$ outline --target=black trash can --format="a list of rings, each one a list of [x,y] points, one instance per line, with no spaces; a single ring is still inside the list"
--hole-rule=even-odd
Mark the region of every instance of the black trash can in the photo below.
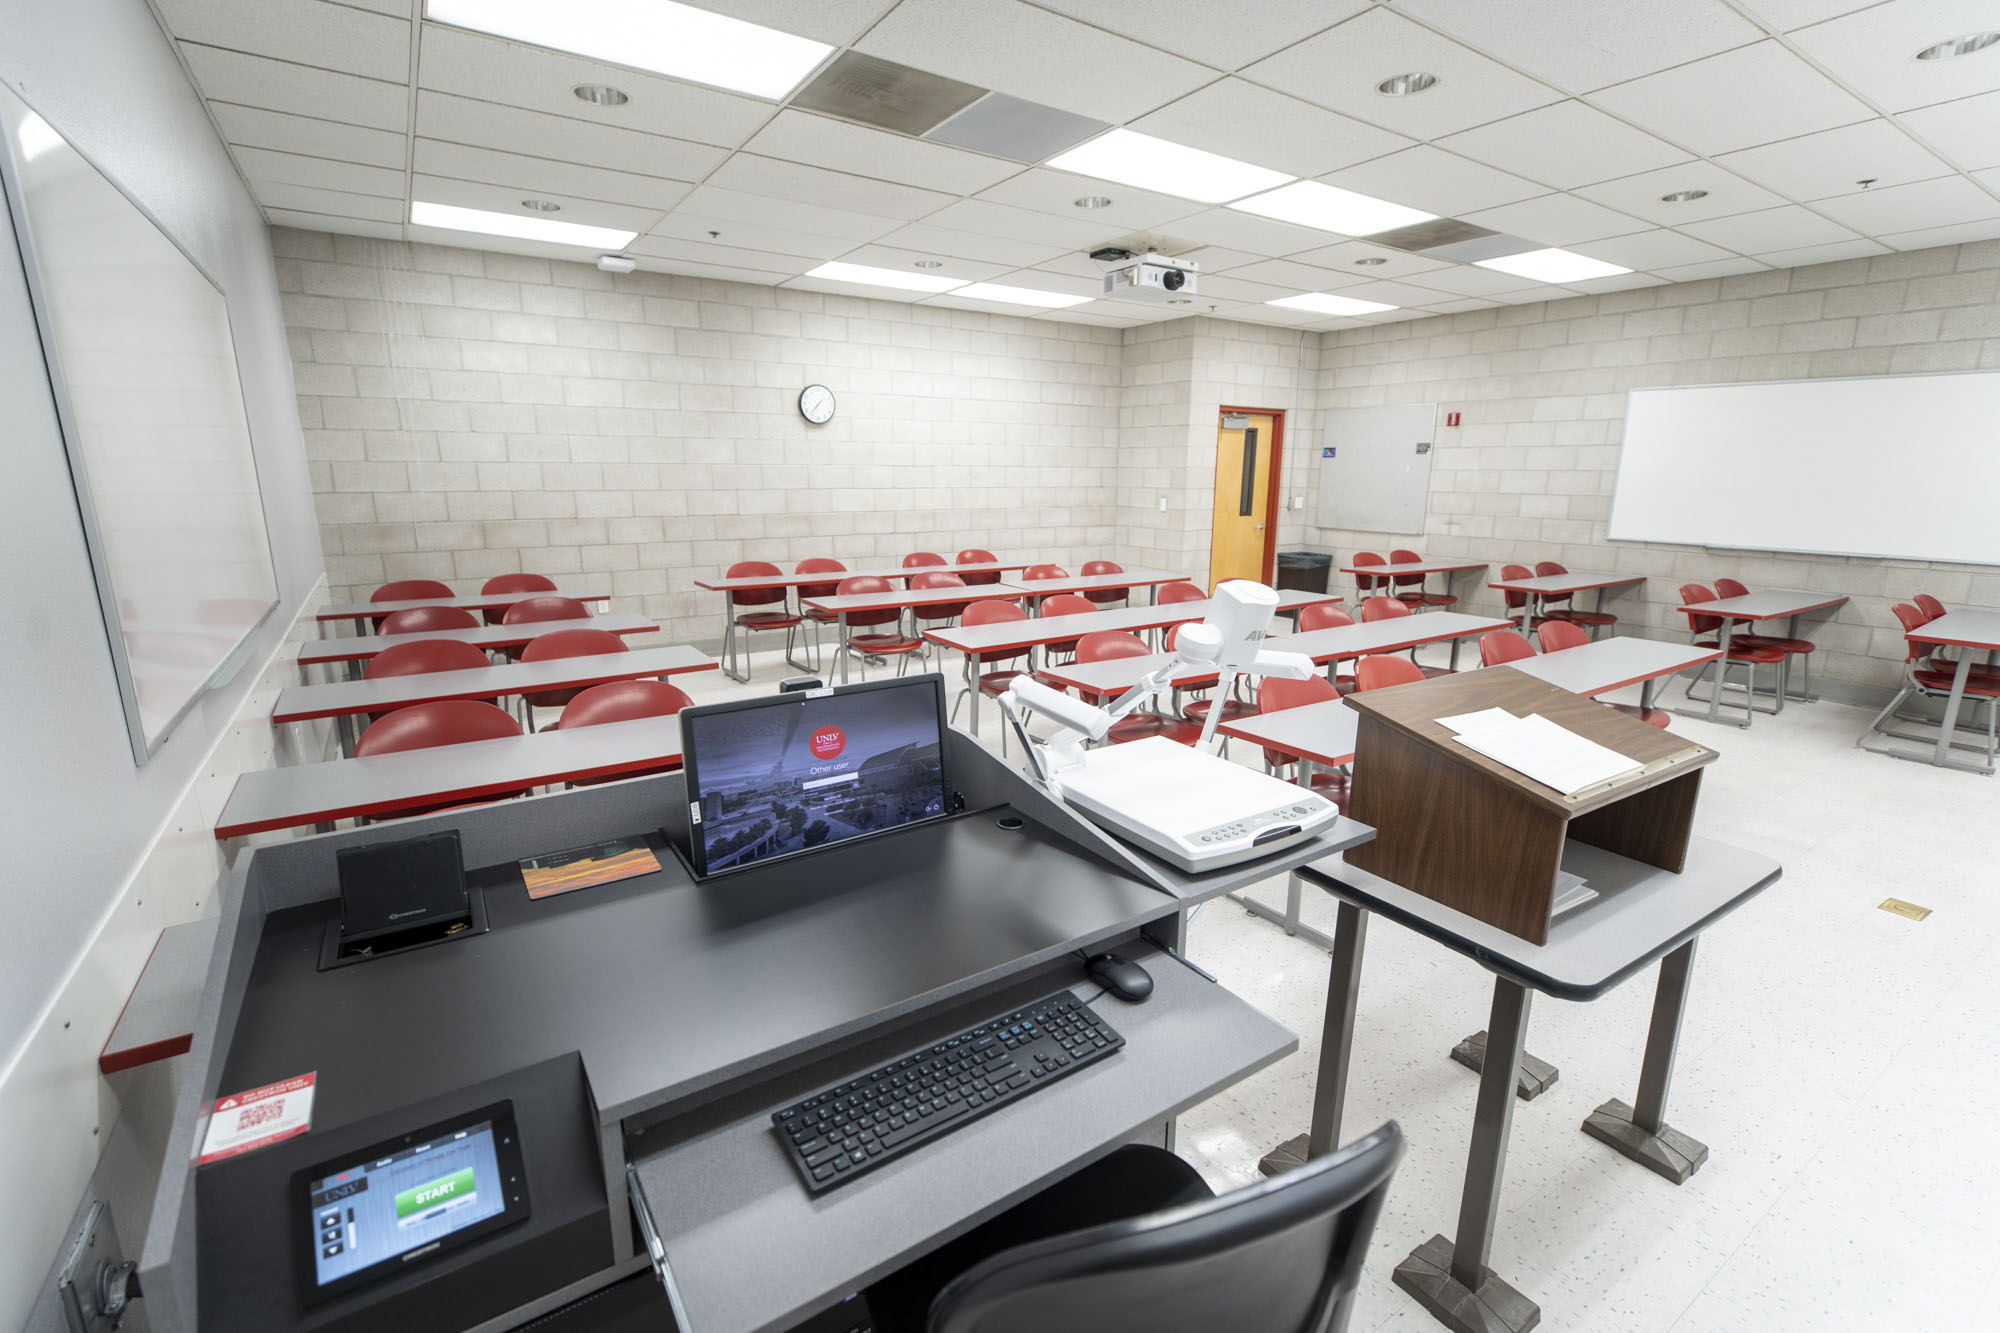
[[[1277,553],[1275,586],[1280,589],[1289,589],[1321,593],[1328,592],[1332,555],[1303,551]]]

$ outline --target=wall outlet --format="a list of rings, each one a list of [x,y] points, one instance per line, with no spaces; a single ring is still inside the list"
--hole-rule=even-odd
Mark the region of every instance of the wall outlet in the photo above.
[[[1168,508],[1168,502],[1166,497],[1163,496],[1158,499],[1158,504],[1160,512],[1167,512]]]
[[[1299,510],[1303,508],[1304,504],[1304,496],[1293,496],[1291,502],[1291,508],[1294,510]]]

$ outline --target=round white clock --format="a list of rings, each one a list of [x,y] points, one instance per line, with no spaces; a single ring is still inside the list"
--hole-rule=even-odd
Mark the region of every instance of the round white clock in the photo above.
[[[812,384],[803,389],[799,397],[798,406],[801,415],[811,424],[823,424],[831,420],[835,412],[835,399],[832,391],[822,384]]]

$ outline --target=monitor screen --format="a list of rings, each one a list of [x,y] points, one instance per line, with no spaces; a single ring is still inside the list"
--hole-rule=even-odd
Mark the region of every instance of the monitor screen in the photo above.
[[[929,674],[900,680],[802,692],[681,710],[693,867],[704,876],[945,815],[950,808],[941,743],[943,725],[941,677]]]

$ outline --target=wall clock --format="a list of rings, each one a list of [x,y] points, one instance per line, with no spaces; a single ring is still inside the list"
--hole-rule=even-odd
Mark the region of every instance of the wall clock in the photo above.
[[[824,424],[833,418],[835,411],[835,399],[832,391],[822,384],[812,384],[803,389],[799,397],[798,408],[804,419],[813,424]]]

